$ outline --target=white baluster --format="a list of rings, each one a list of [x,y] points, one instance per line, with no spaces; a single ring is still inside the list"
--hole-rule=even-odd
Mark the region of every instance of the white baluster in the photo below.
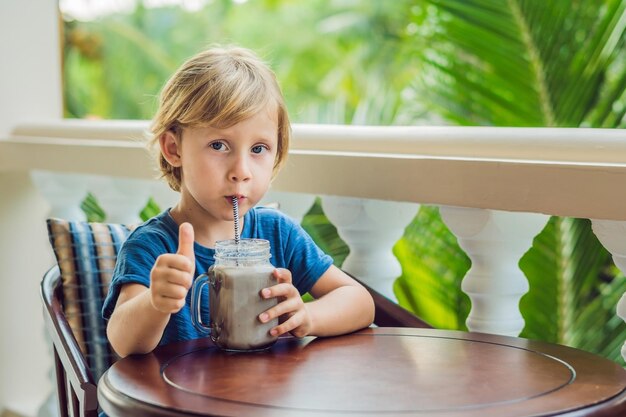
[[[618,316],[623,320],[626,321],[626,293],[624,294],[623,294],[618,303],[616,311]],[[626,360],[626,341],[622,346],[621,353],[623,358]]]
[[[519,300],[528,290],[528,281],[518,266],[520,257],[531,247],[533,238],[542,230],[550,216],[533,213],[516,213],[493,210],[453,207],[440,207],[441,218],[458,239],[458,243],[471,259],[472,265],[462,282],[462,288],[472,301],[471,311],[467,320],[467,326],[472,331],[515,336],[519,334],[524,326],[524,321],[519,309]]]
[[[33,182],[50,205],[49,217],[54,217],[69,220],[85,220],[86,216],[80,207],[81,203],[87,194],[87,180],[82,176],[75,174],[71,174],[42,171],[32,171],[31,176]]]
[[[592,230],[604,247],[611,253],[615,265],[619,268],[622,273],[626,273],[626,221],[600,220],[592,219]],[[622,320],[626,321],[626,292],[618,303],[616,310],[617,314]],[[621,350],[622,357],[626,360],[626,343],[624,343]]]
[[[151,181],[147,180],[143,180],[119,178],[95,176],[90,176],[88,183],[90,190],[94,195],[106,214],[106,221],[113,223],[132,224],[140,222],[140,213],[147,203],[152,191]]]
[[[260,205],[278,203],[280,211],[281,211],[293,219],[296,223],[301,223],[303,217],[311,208],[315,200],[316,196],[311,194],[269,191],[264,197]]]
[[[419,209],[419,204],[327,196],[322,198],[322,207],[327,217],[337,228],[339,236],[343,239],[350,248],[350,252],[341,267],[392,300],[397,301],[393,291],[393,283],[402,273],[401,266],[392,251],[393,247],[403,234],[406,227],[416,215]]]

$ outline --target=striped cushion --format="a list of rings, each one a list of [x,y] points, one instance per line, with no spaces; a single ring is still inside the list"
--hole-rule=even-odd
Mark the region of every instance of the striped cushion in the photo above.
[[[135,226],[115,224],[76,222],[53,218],[47,220],[49,238],[61,272],[63,301],[65,315],[81,349],[86,357],[94,377],[97,381],[101,375],[117,358],[106,337],[105,328],[101,315],[101,308],[109,286],[117,254],[122,244]]]

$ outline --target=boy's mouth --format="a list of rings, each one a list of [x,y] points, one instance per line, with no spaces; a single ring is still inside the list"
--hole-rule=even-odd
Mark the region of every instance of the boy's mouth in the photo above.
[[[230,202],[234,201],[233,200],[233,198],[237,198],[238,202],[240,202],[246,198],[244,195],[230,195],[224,197]]]

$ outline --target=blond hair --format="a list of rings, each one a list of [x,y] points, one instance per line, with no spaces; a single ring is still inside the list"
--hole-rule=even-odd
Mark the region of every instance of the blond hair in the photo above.
[[[169,131],[176,135],[178,140],[182,140],[182,129],[190,127],[206,127],[227,128],[256,114],[263,109],[275,107],[277,111],[278,127],[278,140],[277,155],[274,164],[273,175],[277,173],[286,158],[290,140],[291,132],[287,110],[279,85],[272,70],[250,50],[237,47],[213,47],[194,56],[183,64],[166,83],[160,95],[159,106],[152,123],[149,144],[156,154],[162,176],[173,190],[180,191],[181,179],[180,168],[171,166],[160,152],[159,139],[162,135]]]

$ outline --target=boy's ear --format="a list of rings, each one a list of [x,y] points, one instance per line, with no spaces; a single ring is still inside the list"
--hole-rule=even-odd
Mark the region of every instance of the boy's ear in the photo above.
[[[168,132],[163,133],[159,139],[160,149],[163,156],[171,166],[176,167],[180,167],[182,164],[179,149],[180,151],[180,143],[174,133],[170,131],[166,131]]]

